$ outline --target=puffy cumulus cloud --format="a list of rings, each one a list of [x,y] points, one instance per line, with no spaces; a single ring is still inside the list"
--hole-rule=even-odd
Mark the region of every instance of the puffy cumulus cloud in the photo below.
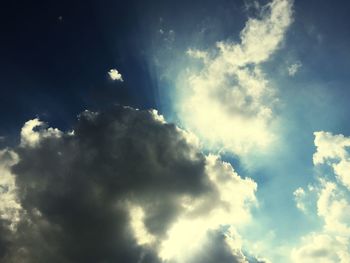
[[[313,157],[313,161],[315,165],[326,164],[330,165],[333,169],[337,177],[341,182],[343,184],[350,189],[350,156],[348,150],[350,146],[350,138],[346,137],[342,135],[334,135],[331,133],[322,131],[320,132],[315,132],[315,145],[317,148],[317,150]]]
[[[45,123],[42,122],[37,118],[30,120],[25,123],[21,130],[21,146],[35,147],[40,141],[42,139],[48,137],[60,137],[61,135],[61,131],[60,131],[56,128],[50,128],[52,127],[47,128]]]
[[[203,243],[206,244],[208,239],[208,232],[219,229],[222,226],[230,225],[234,226],[238,226],[250,220],[249,207],[256,203],[255,195],[256,183],[249,179],[242,180],[233,170],[230,164],[221,161],[215,156],[209,155],[206,159],[206,173],[215,190],[215,197],[210,193],[200,199],[194,200],[189,200],[186,196],[181,203],[186,209],[185,213],[178,217],[176,222],[168,229],[168,236],[161,244],[160,251],[160,255],[163,260],[174,260],[174,262],[188,262],[191,258],[194,252],[198,253],[203,250]],[[239,236],[232,227],[229,232],[234,234],[227,234],[225,239],[230,245],[234,255],[238,255],[241,248],[241,243],[239,240]],[[231,241],[233,236],[237,242]],[[242,262],[246,262],[242,256]],[[232,191],[236,191],[234,195]]]
[[[6,220],[10,225],[11,229],[15,228],[16,223],[19,221],[19,211],[21,207],[18,202],[16,194],[15,176],[11,173],[10,168],[12,166],[18,161],[18,156],[12,151],[8,149],[0,150],[0,175],[1,173],[0,182],[0,218]]]
[[[298,249],[294,249],[292,252],[292,256],[293,262],[304,263],[312,263],[316,262],[329,263],[344,263],[349,262],[350,257],[349,248],[349,240],[341,237],[336,237],[331,235],[323,234],[316,234],[314,233],[303,238],[303,246]]]
[[[324,229],[331,232],[348,235],[350,238],[350,204],[349,199],[346,192],[341,190],[339,186],[332,182],[323,181],[321,187],[319,191],[319,197],[317,203],[317,211],[318,215],[324,219]]]
[[[273,90],[261,69],[261,63],[266,62],[277,49],[284,38],[285,33],[292,20],[292,0],[274,0],[266,6],[260,8],[260,18],[249,18],[244,28],[240,34],[240,43],[224,42],[218,42],[215,51],[203,51],[189,48],[187,54],[202,61],[202,68],[198,70],[190,70],[177,82],[180,96],[178,103],[180,117],[186,127],[192,130],[214,147],[220,147],[238,154],[245,154],[251,149],[265,149],[273,140],[275,136],[269,127],[273,117],[273,106],[276,100]]]
[[[299,247],[293,249],[292,254],[292,259],[296,262],[300,263],[315,262],[327,262],[334,263],[339,262],[344,263],[350,261],[350,191],[348,179],[349,177],[349,169],[343,169],[349,161],[347,148],[350,142],[349,138],[342,135],[334,135],[328,132],[315,132],[315,145],[317,149],[313,157],[314,164],[321,169],[317,177],[318,183],[312,186],[309,186],[307,192],[300,188],[295,191],[296,198],[298,207],[305,211],[306,209],[301,200],[306,200],[310,193],[316,193],[316,200],[315,205],[318,217],[322,220],[322,229],[307,235],[303,238]],[[329,166],[334,173],[335,179],[327,177],[321,165]]]
[[[4,256],[6,252],[6,248],[10,245],[11,239],[12,234],[16,231],[17,224],[20,219],[20,215],[21,207],[17,199],[16,191],[15,176],[11,173],[10,168],[13,165],[18,161],[18,157],[13,151],[6,149],[3,150],[0,150],[0,259]]]
[[[119,81],[123,82],[123,80],[122,76],[118,71],[117,69],[110,69],[108,72],[109,78],[114,81]]]
[[[291,255],[293,262],[299,263],[318,262],[326,262],[333,263],[340,262],[342,263],[349,262],[350,258],[350,204],[349,193],[340,188],[336,183],[321,179],[318,185],[311,190],[317,194],[316,205],[317,214],[321,220],[322,224],[322,228],[318,231],[310,233],[303,237],[299,246],[293,249]],[[308,197],[310,190],[309,188],[308,192],[304,192],[304,198]],[[307,211],[304,205],[304,211],[307,212]]]
[[[145,262],[193,263],[214,262],[264,262],[246,255],[242,247],[242,240],[238,232],[238,227],[251,219],[250,208],[256,204],[255,193],[257,185],[253,180],[240,177],[228,163],[224,163],[216,156],[206,156],[200,152],[194,136],[168,123],[154,111],[141,111],[125,107],[115,107],[109,111],[103,112],[84,111],[79,117],[73,132],[62,132],[56,129],[48,128],[46,124],[37,119],[27,122],[22,129],[20,145],[13,150],[4,150],[0,155],[2,176],[0,198],[0,251],[1,263],[22,262],[26,263],[67,262]]]

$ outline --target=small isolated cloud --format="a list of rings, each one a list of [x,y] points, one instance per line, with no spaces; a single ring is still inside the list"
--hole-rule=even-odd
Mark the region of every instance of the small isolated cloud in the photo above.
[[[115,81],[119,81],[123,82],[123,80],[122,76],[118,71],[117,69],[110,69],[108,72],[108,74],[111,80]]]
[[[246,249],[242,249],[242,238],[237,229],[251,219],[251,208],[257,205],[256,194],[257,185],[253,180],[239,176],[230,164],[224,162],[217,156],[203,154],[192,134],[166,122],[156,111],[141,111],[126,107],[117,107],[105,112],[85,111],[80,115],[73,132],[64,132],[49,127],[38,119],[27,121],[22,128],[20,146],[0,151],[0,261],[6,263],[15,262],[38,263],[83,263],[87,262],[164,263],[261,262],[246,255]]]
[[[304,203],[304,199],[306,194],[305,195],[305,190],[302,188],[300,187],[296,190],[295,190],[293,194],[294,196],[297,208],[304,212],[306,211],[306,208]]]
[[[244,1],[244,6],[246,11],[250,10],[251,9],[259,10],[260,8],[260,3],[258,1],[254,0],[250,0],[248,1]]]
[[[287,69],[289,77],[290,76],[295,76],[299,70],[302,66],[301,62],[299,62],[289,65]]]

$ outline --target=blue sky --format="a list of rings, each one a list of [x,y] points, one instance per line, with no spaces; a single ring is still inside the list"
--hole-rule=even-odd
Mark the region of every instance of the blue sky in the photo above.
[[[208,233],[217,225],[234,228],[241,241],[239,249],[243,254],[235,254],[231,262],[349,262],[350,256],[350,183],[349,163],[350,129],[348,118],[350,93],[348,69],[350,65],[350,21],[348,17],[350,6],[347,2],[284,0],[260,1],[176,1],[95,1],[25,2],[5,3],[3,40],[1,44],[0,81],[0,147],[21,155],[21,148],[32,147],[45,138],[56,138],[75,129],[77,116],[83,111],[106,112],[115,104],[144,110],[155,109],[169,123],[173,123],[187,133],[196,138],[196,146],[210,164],[212,154],[230,164],[241,179],[250,178],[256,185],[254,206],[246,208],[247,218],[242,214],[242,222],[225,220],[218,224],[216,216],[207,224],[198,219]],[[162,246],[183,242],[172,232],[183,231],[185,224],[168,228],[169,242]],[[154,252],[165,262],[176,262],[187,259],[172,257],[169,249]],[[140,215],[147,212],[146,208],[131,208],[130,213]],[[216,178],[212,179],[222,194],[222,189]],[[35,120],[33,125],[23,126],[28,120]],[[153,240],[152,232],[142,240]],[[135,234],[138,245],[142,246],[139,236]],[[184,248],[172,245],[177,252]],[[115,70],[114,80],[108,73]],[[46,127],[56,127],[61,131],[51,130]],[[23,127],[29,127],[26,134]]]

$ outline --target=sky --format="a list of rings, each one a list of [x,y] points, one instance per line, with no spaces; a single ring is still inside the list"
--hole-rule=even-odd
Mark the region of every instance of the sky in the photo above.
[[[350,94],[348,69],[350,65],[349,3],[345,1],[260,0],[126,1],[113,0],[97,1],[7,1],[2,4],[0,59],[0,261],[32,263],[94,263],[98,262],[155,263],[350,263],[350,127],[348,119]]]

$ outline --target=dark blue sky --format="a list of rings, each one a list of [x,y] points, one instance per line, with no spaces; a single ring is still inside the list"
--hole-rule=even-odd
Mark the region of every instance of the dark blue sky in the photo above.
[[[148,58],[152,56],[151,52],[157,48],[156,35],[160,27],[164,25],[182,35],[189,34],[205,20],[214,19],[223,24],[230,20],[232,10],[241,8],[241,2],[222,1],[222,3],[212,2],[194,1],[190,4],[184,1],[61,1],[11,1],[2,5],[2,28],[0,82],[1,89],[0,106],[0,134],[9,136],[21,126],[24,121],[37,115],[63,128],[68,125],[82,109],[89,108],[101,108],[113,103],[117,103],[144,108],[157,107],[155,82],[151,77]],[[117,67],[125,80],[124,84],[108,82],[107,70]],[[178,42],[178,45],[187,45],[186,38]],[[239,20],[232,18],[231,24]],[[222,31],[222,27],[212,29]],[[231,10],[225,10],[228,5]]]
[[[186,50],[190,46],[210,46],[216,41],[224,39],[237,40],[237,34],[244,25],[247,12],[243,12],[243,1],[166,1],[93,1],[8,1],[2,4],[2,31],[0,73],[1,96],[0,101],[0,134],[7,137],[17,131],[24,121],[37,115],[63,128],[68,126],[78,113],[85,108],[100,108],[112,103],[117,103],[144,108],[162,108],[158,95],[158,88],[150,60],[160,45],[157,33],[160,28],[176,31],[175,48]],[[347,82],[350,57],[349,44],[349,31],[350,21],[348,17],[350,7],[345,1],[335,4],[330,1],[295,1],[295,21],[287,37],[289,45],[310,69],[306,78],[329,82],[337,81],[342,86],[338,92],[342,92]],[[105,74],[109,69],[117,67],[126,80],[122,84],[109,82]],[[208,24],[212,25],[203,37],[195,42],[191,36],[203,26]],[[322,36],[322,44],[313,43],[311,31]]]

